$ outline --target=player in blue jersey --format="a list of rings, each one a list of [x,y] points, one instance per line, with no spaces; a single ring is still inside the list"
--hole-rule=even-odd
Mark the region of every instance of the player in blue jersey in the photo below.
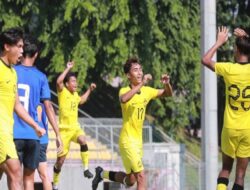
[[[38,46],[36,40],[29,36],[24,37],[24,46],[23,59],[20,65],[16,66],[15,69],[17,73],[18,79],[18,86],[19,100],[23,103],[24,107],[34,120],[39,124],[38,120],[37,107],[39,106],[40,102],[44,103],[47,115],[50,122],[56,134],[57,146],[60,150],[62,147],[61,139],[60,137],[55,115],[54,110],[51,104],[50,99],[50,89],[48,84],[47,77],[34,66],[35,61],[38,55]],[[23,174],[23,178],[24,190],[34,190],[34,177],[35,169],[39,166],[40,147],[40,143],[39,138],[31,127],[20,118],[16,115],[14,115],[14,139],[18,155],[20,162],[24,165]]]

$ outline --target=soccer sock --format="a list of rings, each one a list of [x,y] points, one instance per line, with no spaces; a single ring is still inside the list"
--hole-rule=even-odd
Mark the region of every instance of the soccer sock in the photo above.
[[[238,184],[234,183],[232,190],[244,190],[243,186],[242,186]]]
[[[84,167],[84,170],[87,170],[88,169],[89,161],[89,156],[88,147],[86,143],[85,145],[81,145],[81,155],[82,163]]]
[[[115,174],[118,172],[110,171],[104,171],[101,173],[101,177],[104,179],[107,179],[113,181],[115,181]]]
[[[109,179],[109,171],[103,171],[101,175],[102,178],[105,179]]]
[[[54,170],[53,177],[53,185],[58,185],[59,181],[60,174],[61,170],[56,168],[55,164],[54,166]]]
[[[228,178],[220,177],[217,179],[217,190],[227,190],[227,186],[229,182]]]

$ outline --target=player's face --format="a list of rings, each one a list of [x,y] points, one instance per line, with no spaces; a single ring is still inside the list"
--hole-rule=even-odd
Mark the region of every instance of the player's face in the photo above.
[[[13,45],[6,45],[6,50],[8,57],[8,62],[11,64],[15,64],[20,61],[21,58],[23,54],[23,40],[20,40],[17,44]]]
[[[128,77],[130,81],[133,85],[137,85],[142,82],[143,74],[142,67],[141,65],[137,63],[133,63],[128,74]]]
[[[67,89],[71,92],[76,92],[77,90],[77,81],[76,77],[72,76],[69,78],[69,80],[66,84]]]

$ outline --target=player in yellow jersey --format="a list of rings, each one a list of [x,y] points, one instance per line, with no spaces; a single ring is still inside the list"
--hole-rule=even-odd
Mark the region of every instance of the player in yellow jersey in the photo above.
[[[59,106],[59,128],[61,136],[63,143],[63,149],[62,153],[58,154],[56,164],[55,162],[54,168],[53,185],[53,189],[58,189],[59,177],[60,172],[63,164],[69,151],[71,141],[80,144],[80,150],[82,161],[84,168],[84,176],[88,178],[92,178],[93,174],[89,171],[88,166],[89,159],[88,154],[88,148],[85,137],[85,133],[81,128],[78,122],[78,105],[86,102],[90,94],[96,87],[96,86],[93,82],[87,90],[83,95],[79,96],[77,92],[77,79],[74,73],[70,72],[75,62],[68,62],[66,68],[62,74],[58,77],[57,82],[57,86]]]
[[[42,136],[45,132],[45,130],[39,127],[39,125],[31,118],[22,105],[19,100],[17,92],[17,78],[15,70],[12,67],[12,65],[17,63],[22,55],[23,51],[23,31],[19,28],[12,28],[1,33],[0,36],[0,101],[0,168],[4,170],[7,175],[8,181],[8,186],[10,190],[19,190],[23,189],[22,185],[21,172],[21,167],[18,158],[15,146],[13,139],[13,112],[15,111],[18,115],[20,117],[35,129],[37,135]]]
[[[218,48],[222,46],[228,39],[228,30],[225,26],[218,29],[217,41],[206,53],[203,58],[201,63],[224,78],[225,85],[226,101],[224,115],[224,123],[221,138],[221,146],[223,158],[222,161],[222,167],[217,180],[217,190],[226,190],[228,185],[230,172],[231,172],[234,160],[236,157],[236,171],[234,184],[232,190],[244,190],[244,178],[248,163],[248,160],[250,156],[250,87],[250,65],[249,61],[250,49],[250,40],[247,34],[242,29],[236,29],[235,32],[236,38],[234,51],[235,63],[229,62],[214,62],[212,59]]]
[[[145,183],[144,169],[142,161],[142,148],[143,144],[142,139],[142,129],[146,111],[146,107],[150,100],[160,97],[167,96],[172,96],[172,88],[170,84],[170,79],[167,74],[163,74],[161,80],[164,85],[164,89],[158,89],[152,88],[146,85],[153,77],[149,74],[143,75],[142,66],[137,58],[131,58],[126,61],[124,67],[124,71],[131,85],[120,89],[119,96],[120,101],[122,110],[123,124],[120,135],[119,140],[119,146],[122,159],[124,167],[127,172],[104,171],[101,167],[97,166],[95,176],[92,182],[92,189],[96,190],[100,181],[104,179],[108,179],[112,181],[119,182],[127,186],[133,186],[137,181],[137,190],[146,190]]]

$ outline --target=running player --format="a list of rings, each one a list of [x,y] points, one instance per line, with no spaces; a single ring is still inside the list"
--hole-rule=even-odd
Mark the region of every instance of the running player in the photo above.
[[[79,96],[77,92],[77,81],[76,77],[74,73],[70,72],[75,62],[68,62],[66,68],[57,79],[57,86],[59,106],[59,127],[63,142],[64,145],[63,152],[58,154],[56,164],[55,162],[54,168],[53,185],[53,189],[58,189],[59,177],[62,166],[64,162],[69,151],[71,141],[80,144],[80,150],[82,161],[84,168],[84,176],[88,178],[92,178],[93,174],[89,171],[88,166],[89,159],[88,152],[88,147],[86,143],[85,135],[78,122],[78,105],[86,102],[90,94],[96,87],[96,86],[93,82],[83,95]]]
[[[31,126],[33,127],[37,136],[42,136],[45,132],[45,130],[39,127],[39,125],[31,118],[22,105],[19,100],[17,92],[17,78],[16,73],[12,66],[12,65],[17,63],[22,55],[23,51],[23,31],[19,28],[12,28],[1,33],[0,36],[0,102],[0,164],[0,168],[3,168],[5,173],[7,174],[8,182],[8,186],[10,190],[22,190],[21,169],[13,139],[13,111]]]
[[[145,183],[144,169],[142,161],[142,148],[143,144],[142,139],[142,129],[146,111],[146,107],[150,100],[153,99],[164,96],[172,96],[172,88],[170,84],[170,79],[167,74],[163,74],[161,80],[164,85],[164,89],[157,89],[145,86],[153,77],[149,74],[143,75],[142,66],[137,58],[131,58],[126,61],[124,67],[124,71],[131,85],[120,89],[119,95],[122,111],[123,120],[123,124],[120,135],[119,142],[119,146],[121,155],[126,173],[122,172],[110,171],[104,171],[101,167],[97,167],[95,176],[92,182],[92,189],[96,190],[100,181],[104,179],[108,179],[112,181],[119,182],[127,186],[131,186],[137,181],[137,190],[145,190]]]
[[[27,35],[24,39],[23,58],[21,64],[16,66],[15,68],[18,78],[18,91],[20,100],[23,104],[26,110],[38,124],[37,108],[40,104],[40,101],[44,103],[46,112],[53,128],[56,134],[58,149],[61,145],[61,141],[54,111],[50,101],[50,89],[48,84],[47,77],[34,66],[36,59],[38,55],[38,42],[32,37]],[[40,140],[33,129],[25,122],[21,118],[14,114],[14,140],[20,162],[24,165],[23,174],[23,182],[25,190],[29,190],[34,189],[34,177],[35,171],[39,164],[40,148]]]
[[[250,66],[248,58],[250,54],[250,40],[247,34],[243,30],[237,29],[235,31],[236,36],[237,36],[234,49],[235,63],[229,62],[216,62],[212,60],[212,58],[216,52],[228,39],[228,30],[225,26],[218,29],[217,41],[205,54],[202,59],[202,64],[204,65],[224,78],[225,83],[226,103],[224,114],[224,125],[222,131],[221,137],[222,161],[222,167],[217,180],[217,190],[226,190],[229,182],[229,177],[235,157],[236,159],[236,172],[233,190],[244,190],[244,178],[247,167],[250,154],[250,102],[249,98],[250,96],[249,92],[250,86]]]

